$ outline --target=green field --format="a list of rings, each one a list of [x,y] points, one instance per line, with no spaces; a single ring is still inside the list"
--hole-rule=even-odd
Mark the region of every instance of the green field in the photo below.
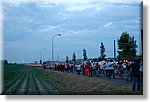
[[[118,94],[122,95],[137,94],[142,94],[140,93],[132,93],[131,90],[131,85],[118,83],[102,80],[99,78],[92,78],[81,76],[76,75],[69,73],[54,71],[48,69],[44,69],[29,67],[22,65],[4,65],[3,72],[4,72],[3,83],[3,90],[2,94],[9,95],[17,95],[15,94],[22,95],[47,95],[56,94],[60,95],[65,94],[90,94],[95,95],[93,94],[104,95],[109,95],[107,94],[114,95]]]

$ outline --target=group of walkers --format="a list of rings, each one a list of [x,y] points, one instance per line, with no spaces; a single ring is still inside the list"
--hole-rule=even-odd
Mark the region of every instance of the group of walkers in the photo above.
[[[59,63],[51,64],[50,68],[54,70],[70,73],[74,73],[78,75],[81,75],[91,77],[99,77],[101,76],[111,78],[119,78],[126,79],[128,81],[132,81],[132,89],[133,91],[138,90],[142,87],[143,79],[143,69],[142,62],[139,58],[138,60],[130,61],[119,61],[107,60],[99,61],[93,62],[95,61],[83,61],[85,62],[74,64],[76,63]]]

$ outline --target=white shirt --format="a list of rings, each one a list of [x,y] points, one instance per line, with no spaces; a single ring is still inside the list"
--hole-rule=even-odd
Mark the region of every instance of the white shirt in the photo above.
[[[76,65],[76,70],[81,70],[80,65]]]

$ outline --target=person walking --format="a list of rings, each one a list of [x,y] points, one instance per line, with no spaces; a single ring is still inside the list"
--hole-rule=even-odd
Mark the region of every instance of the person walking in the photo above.
[[[109,77],[113,76],[113,78],[115,78],[114,67],[114,63],[112,59],[110,62],[109,68],[110,70],[110,76]]]
[[[132,91],[137,91],[135,90],[139,91],[140,89],[140,63],[141,61],[142,60],[138,59],[134,61],[135,62],[131,64],[132,74]]]
[[[126,69],[127,75],[126,79],[127,81],[131,80],[132,82],[132,76],[131,72],[130,63],[128,60],[126,63]]]
[[[90,63],[86,63],[85,70],[85,76],[91,77],[90,76]]]
[[[119,69],[119,74],[121,77],[122,79],[123,77],[123,73],[124,75],[122,64],[122,62],[119,62],[118,71]]]
[[[97,77],[101,76],[100,75],[100,71],[98,70],[100,70],[100,66],[98,62],[97,62],[95,66],[96,76]]]
[[[76,70],[77,75],[80,75],[81,69],[80,65],[78,63],[76,66],[75,64]]]

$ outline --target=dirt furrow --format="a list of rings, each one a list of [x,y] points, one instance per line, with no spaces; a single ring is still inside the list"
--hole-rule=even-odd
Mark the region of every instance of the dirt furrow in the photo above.
[[[20,76],[22,77],[18,77],[20,78],[14,82],[4,93],[5,94],[9,94],[7,95],[12,94],[16,94],[16,92],[20,86],[20,85],[24,78],[26,74],[26,72],[25,72]]]
[[[46,90],[47,90],[48,94],[58,94],[59,92],[59,91],[49,80],[48,81],[46,77],[43,77],[41,74],[40,76],[38,75],[39,78],[38,78],[43,85]]]
[[[39,91],[39,94],[44,94],[42,95],[48,94],[47,90],[45,89],[38,76],[34,71],[33,75],[37,86]]]
[[[23,95],[27,93],[27,81],[29,73],[29,71],[27,71],[26,75],[21,85],[20,86],[20,87],[17,92],[18,95]]]
[[[29,79],[28,88],[28,94],[33,95],[38,94],[38,90],[36,88],[36,83],[34,79],[33,72],[34,74],[34,70],[31,70],[30,73],[29,77],[30,75]]]
[[[3,90],[8,89],[8,87],[9,87],[15,82],[19,79],[17,78],[20,78],[24,72],[22,72],[15,77],[15,78],[10,81],[9,80],[6,84],[6,81],[3,85],[3,89],[5,89]]]

